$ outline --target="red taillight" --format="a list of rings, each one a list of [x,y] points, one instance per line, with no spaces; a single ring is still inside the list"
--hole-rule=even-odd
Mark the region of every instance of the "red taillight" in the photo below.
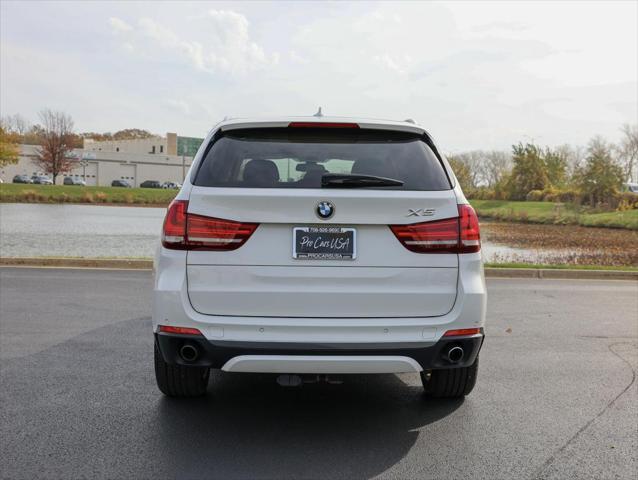
[[[183,200],[176,200],[169,206],[164,223],[162,235],[162,242],[163,246],[170,249],[191,250],[222,250],[227,251],[236,249],[243,245],[254,232],[259,225],[255,223],[244,223],[192,214],[187,213],[188,202]]]
[[[391,229],[399,241],[408,249],[417,253],[472,253],[480,251],[480,240],[478,219],[472,207],[468,205],[458,205],[459,217],[429,222],[405,225],[390,225]]]
[[[257,228],[258,224],[252,223],[244,223],[219,219],[197,215],[187,214],[187,242],[189,249],[220,250],[235,250],[245,243]]]
[[[406,225],[395,225],[390,227],[395,235],[407,249],[419,253],[456,253],[458,248],[459,232],[458,233],[459,224],[457,218]]]
[[[185,242],[186,232],[186,219],[188,202],[183,200],[174,200],[169,206],[164,221],[162,235],[162,243],[165,248],[179,249],[183,248]]]
[[[159,332],[166,333],[177,334],[198,335],[202,335],[200,331],[196,328],[182,327],[171,326],[159,325]]]
[[[350,123],[342,122],[344,123],[332,122],[291,122],[287,127],[294,128],[346,128],[357,129],[361,127],[356,123]]]
[[[467,328],[465,329],[459,329],[449,330],[445,332],[444,337],[459,336],[466,336],[470,335],[481,334],[482,332],[482,328]]]
[[[458,208],[459,214],[460,238],[459,253],[474,253],[480,251],[480,231],[478,218],[473,208],[469,205],[459,205]]]

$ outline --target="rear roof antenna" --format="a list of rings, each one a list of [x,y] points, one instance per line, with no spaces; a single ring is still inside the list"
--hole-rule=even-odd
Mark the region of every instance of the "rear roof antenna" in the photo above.
[[[317,112],[312,116],[316,117],[323,117],[322,108],[323,107],[319,107]]]

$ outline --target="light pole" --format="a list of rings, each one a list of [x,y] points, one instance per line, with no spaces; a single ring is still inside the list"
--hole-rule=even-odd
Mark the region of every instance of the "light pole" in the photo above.
[[[81,167],[82,166],[83,170],[83,174],[82,176],[85,183],[86,181],[86,167],[87,167],[89,162],[85,159],[82,159],[80,162]]]

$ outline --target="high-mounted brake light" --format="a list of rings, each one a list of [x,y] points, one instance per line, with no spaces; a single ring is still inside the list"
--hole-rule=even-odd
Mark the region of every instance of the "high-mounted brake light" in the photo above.
[[[166,333],[177,334],[198,335],[202,335],[200,331],[197,328],[181,327],[161,325],[159,327],[159,332]]]
[[[471,335],[480,334],[482,333],[482,328],[468,328],[464,329],[459,329],[449,330],[445,332],[443,336],[445,337],[458,336],[467,336]]]
[[[360,128],[357,123],[337,122],[291,122],[287,127],[294,128],[335,128],[356,129]]]
[[[407,249],[417,253],[474,253],[480,251],[480,238],[478,218],[472,207],[468,205],[458,205],[459,217],[420,223],[404,225],[390,225],[391,229],[397,238]]]
[[[177,200],[170,203],[165,219],[162,234],[162,243],[165,248],[181,250],[219,250],[228,251],[237,249],[245,243],[255,231],[259,224],[255,223],[244,223],[192,214],[187,213],[188,201]]]

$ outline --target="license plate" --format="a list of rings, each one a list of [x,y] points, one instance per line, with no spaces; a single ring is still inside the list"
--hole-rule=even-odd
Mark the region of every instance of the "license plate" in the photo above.
[[[298,259],[323,260],[352,260],[356,258],[356,230],[353,228],[331,227],[293,227],[293,258]]]

